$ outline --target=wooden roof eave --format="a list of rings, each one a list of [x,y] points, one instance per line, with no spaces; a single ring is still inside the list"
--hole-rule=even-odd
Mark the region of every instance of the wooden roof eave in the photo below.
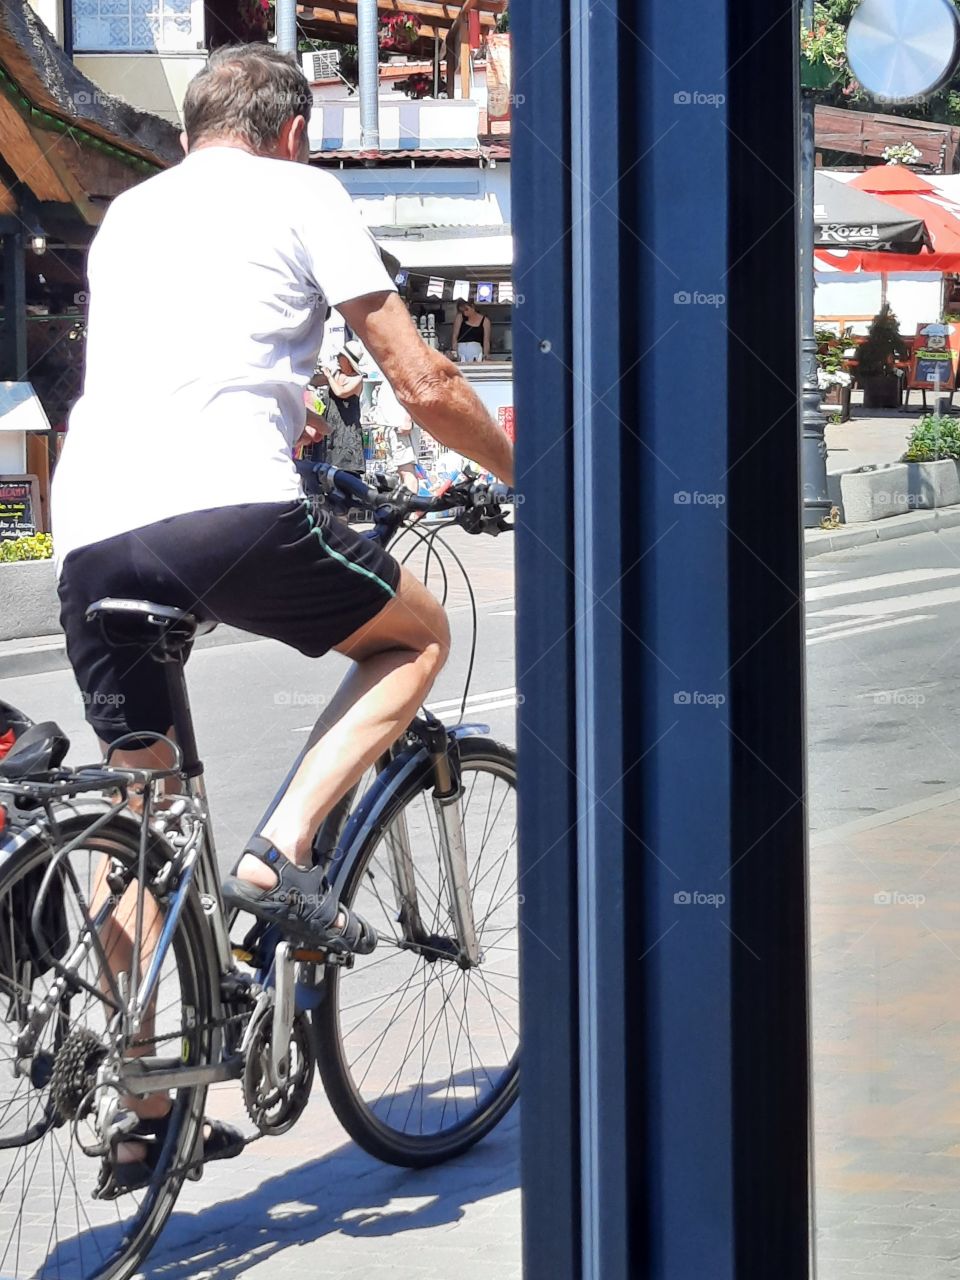
[[[420,19],[418,34],[423,39],[446,38],[461,19],[464,10],[476,8],[480,16],[481,26],[491,29],[495,26],[496,16],[505,6],[506,0],[465,0],[464,4],[450,4],[428,0],[410,0],[409,4],[398,0],[378,0],[378,10],[382,17],[394,12],[408,12]],[[346,36],[355,37],[357,26],[357,6],[354,0],[325,0],[319,4],[297,4],[298,16],[302,22],[324,28],[324,38],[338,39]]]

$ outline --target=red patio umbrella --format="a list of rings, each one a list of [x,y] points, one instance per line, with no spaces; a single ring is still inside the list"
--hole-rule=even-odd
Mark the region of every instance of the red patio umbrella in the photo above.
[[[817,248],[816,258],[844,272],[902,273],[911,272],[960,272],[960,207],[945,198],[932,185],[903,165],[879,165],[860,174],[850,182],[850,186],[871,194],[924,221],[933,248],[909,255],[884,252],[832,251]]]

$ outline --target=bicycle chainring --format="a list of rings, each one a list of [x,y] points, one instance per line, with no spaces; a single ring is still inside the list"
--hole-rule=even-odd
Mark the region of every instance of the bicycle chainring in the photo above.
[[[275,1086],[271,1079],[269,1064],[273,1010],[269,1006],[260,1017],[251,1039],[246,1057],[243,1078],[244,1101],[249,1117],[263,1135],[278,1136],[288,1131],[302,1115],[310,1097],[316,1064],[307,1016],[302,1011],[295,1014],[291,1028],[288,1077],[282,1087]]]

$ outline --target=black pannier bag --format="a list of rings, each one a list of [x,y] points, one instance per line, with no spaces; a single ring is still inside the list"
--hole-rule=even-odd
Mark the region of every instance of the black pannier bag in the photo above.
[[[42,936],[34,937],[31,920],[33,912],[50,860],[44,860],[0,898],[0,993],[15,997],[28,995],[21,988],[27,975],[25,965],[30,964],[30,981],[49,971],[55,960],[62,960],[69,946],[69,937],[63,893],[63,877],[58,873],[50,885],[43,903],[40,922]],[[0,760],[7,754],[19,737],[33,725],[33,721],[12,705],[0,700]]]

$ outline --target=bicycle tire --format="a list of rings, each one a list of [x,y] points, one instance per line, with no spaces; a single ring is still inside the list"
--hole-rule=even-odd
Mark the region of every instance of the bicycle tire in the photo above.
[[[319,1073],[330,1104],[345,1130],[366,1152],[383,1161],[405,1167],[426,1167],[454,1158],[482,1139],[503,1119],[517,1099],[519,1088],[519,1045],[506,1064],[495,1089],[476,1112],[456,1121],[450,1128],[431,1134],[408,1134],[387,1123],[363,1097],[347,1061],[340,1021],[342,984],[354,980],[354,972],[363,973],[364,965],[359,958],[353,971],[332,967],[327,970],[325,998],[313,1013],[312,1022]],[[426,758],[392,796],[340,878],[341,901],[351,906],[387,832],[397,816],[432,787],[432,770]],[[516,797],[516,759],[514,750],[491,739],[464,738],[459,745],[465,788],[470,786],[471,773],[491,772],[505,781]],[[384,947],[383,939],[369,960],[376,963]]]
[[[62,1121],[37,1137],[30,1147],[0,1152],[0,1271],[7,1280],[44,1280],[69,1274],[72,1280],[126,1280],[136,1272],[155,1244],[175,1204],[186,1173],[168,1173],[190,1161],[202,1129],[206,1086],[176,1090],[167,1144],[155,1178],[148,1188],[113,1201],[81,1200],[81,1187],[92,1184],[100,1160],[86,1156],[76,1144],[70,1123]],[[184,1010],[177,1049],[184,1061],[209,1061],[215,1041],[212,1025],[220,1002],[213,985],[208,929],[196,893],[186,903],[167,956],[173,956]],[[48,829],[39,825],[0,844],[0,905],[19,877],[48,861],[55,850]],[[126,866],[137,866],[140,823],[118,814],[91,836],[81,840],[78,850],[98,859],[105,853]],[[74,805],[60,823],[61,847],[89,828],[97,804]],[[169,847],[153,833],[148,844],[148,865],[152,871],[169,856]],[[32,1192],[27,1179],[49,1163],[54,1193],[44,1182]],[[37,1206],[53,1204],[48,1234],[37,1220]],[[78,1017],[90,1008],[97,1015],[96,1003],[88,993],[86,1006],[71,1013],[71,1030],[79,1026]],[[61,1205],[68,1173],[77,1203],[74,1209]],[[24,1202],[29,1197],[32,1208],[28,1237],[23,1228]],[[8,1036],[8,1025],[0,1007],[0,1037]],[[17,1237],[13,1272],[9,1268],[15,1232]],[[123,1221],[122,1212],[134,1206],[132,1220]],[[40,1149],[50,1139],[50,1154],[45,1160]],[[76,1236],[65,1241],[75,1216]],[[57,1188],[58,1156],[64,1171]],[[24,1151],[21,1168],[17,1168],[18,1151]],[[28,1258],[20,1264],[25,1241]],[[34,1092],[42,1095],[50,1083]]]

